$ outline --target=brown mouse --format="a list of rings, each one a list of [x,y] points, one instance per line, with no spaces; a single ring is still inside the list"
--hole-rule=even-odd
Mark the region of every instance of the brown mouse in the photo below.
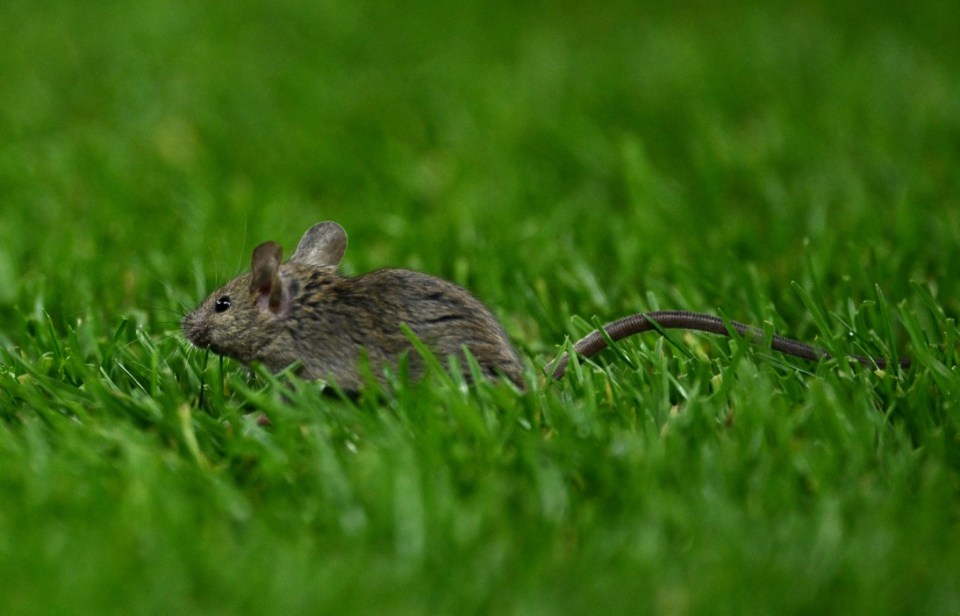
[[[423,358],[414,351],[403,324],[440,359],[458,356],[466,377],[470,377],[468,365],[463,358],[463,347],[469,348],[487,378],[503,375],[523,389],[521,360],[497,320],[481,302],[456,284],[425,274],[401,269],[383,269],[353,278],[341,276],[336,270],[346,250],[347,235],[336,222],[320,222],[306,232],[288,262],[281,263],[282,247],[270,241],[253,250],[252,271],[228,282],[183,319],[182,328],[192,344],[248,363],[256,360],[274,372],[300,361],[302,377],[331,380],[345,391],[356,391],[362,386],[361,357],[365,355],[374,376],[382,380],[386,366],[395,366],[401,354],[407,353],[411,378],[417,379],[423,372]]]
[[[373,375],[383,382],[385,367],[395,367],[401,355],[406,353],[411,378],[418,378],[424,369],[422,356],[414,350],[403,324],[444,363],[447,357],[456,356],[467,381],[472,377],[462,349],[468,348],[487,378],[505,377],[524,390],[523,364],[498,321],[480,301],[458,285],[426,274],[402,269],[384,269],[351,278],[336,272],[347,246],[347,235],[339,224],[327,221],[316,224],[305,233],[288,262],[282,262],[282,248],[274,242],[263,243],[253,251],[251,271],[231,281],[212,294],[184,319],[181,327],[192,344],[247,363],[257,361],[276,372],[298,361],[303,378],[331,380],[345,391],[354,392],[362,387],[361,361],[368,361]],[[631,315],[603,327],[613,341],[652,329],[685,329],[727,335],[731,333],[722,319],[709,315],[682,311],[663,311]],[[830,357],[825,350],[776,335],[771,342],[771,349],[810,360]],[[596,330],[573,345],[576,352],[588,358],[607,347],[606,339]],[[751,343],[763,341],[762,330],[734,321],[728,325]],[[548,367],[552,378],[563,377],[569,358],[565,353]],[[851,356],[854,361],[883,368],[888,364],[883,358]],[[909,360],[900,360],[901,367],[909,367]]]

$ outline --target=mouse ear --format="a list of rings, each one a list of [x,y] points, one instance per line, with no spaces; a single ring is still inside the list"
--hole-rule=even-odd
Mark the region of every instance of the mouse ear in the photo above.
[[[267,304],[270,310],[275,313],[280,310],[283,294],[282,284],[278,273],[282,257],[282,247],[274,242],[266,242],[256,247],[253,252],[252,259],[252,272],[250,288],[251,294],[261,297],[267,297]]]
[[[290,261],[316,266],[335,266],[339,264],[346,250],[347,244],[347,235],[343,228],[335,222],[327,221],[315,224],[303,235]]]

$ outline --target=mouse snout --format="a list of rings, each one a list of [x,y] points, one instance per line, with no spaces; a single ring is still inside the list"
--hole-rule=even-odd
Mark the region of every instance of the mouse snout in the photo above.
[[[186,316],[181,323],[182,330],[189,341],[196,346],[202,348],[206,348],[211,345],[210,332],[209,326],[201,316],[195,312]]]

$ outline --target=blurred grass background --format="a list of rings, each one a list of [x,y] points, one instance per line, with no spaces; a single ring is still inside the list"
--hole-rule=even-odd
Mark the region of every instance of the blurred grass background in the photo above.
[[[355,239],[346,264],[355,272],[391,264],[417,266],[468,282],[510,314],[530,313],[520,288],[539,278],[580,314],[635,309],[646,288],[666,293],[679,272],[708,284],[688,308],[734,305],[746,261],[783,311],[793,304],[786,283],[815,273],[834,283],[853,270],[870,267],[869,278],[902,299],[913,276],[951,286],[958,228],[955,163],[960,104],[951,70],[958,51],[949,34],[953,12],[939,4],[903,10],[807,3],[784,10],[757,4],[664,6],[487,3],[471,7],[289,2],[188,5],[176,2],[10,3],[3,10],[2,150],[4,304],[16,304],[41,291],[55,316],[94,310],[107,314],[200,297],[197,269],[216,281],[239,271],[254,244],[271,237],[290,247],[309,224],[324,217],[341,221]],[[580,266],[590,267],[596,293],[565,288]],[[566,325],[549,321],[551,344]],[[858,292],[839,285],[834,303]]]
[[[16,611],[190,609],[203,612],[348,610],[578,612],[597,605],[624,611],[957,611],[958,471],[954,322],[960,303],[956,264],[960,242],[960,9],[953,3],[632,3],[450,3],[26,1],[8,0],[0,8],[0,329],[3,341],[0,572],[12,587],[0,600]],[[208,413],[196,409],[202,359],[185,354],[176,331],[179,313],[247,266],[251,247],[272,238],[291,251],[304,229],[324,218],[341,222],[352,238],[343,269],[352,274],[392,265],[420,269],[464,284],[494,308],[534,369],[591,321],[657,307],[716,312],[844,349],[921,353],[923,367],[906,381],[821,367],[813,375],[694,341],[699,361],[651,339],[629,346],[639,370],[613,359],[563,388],[520,398],[493,387],[466,398],[435,383],[363,409],[320,397],[306,385],[289,400],[266,374],[252,379],[230,362],[207,375],[228,382]],[[240,412],[268,411],[275,431],[254,427]],[[818,325],[805,300],[831,316]]]

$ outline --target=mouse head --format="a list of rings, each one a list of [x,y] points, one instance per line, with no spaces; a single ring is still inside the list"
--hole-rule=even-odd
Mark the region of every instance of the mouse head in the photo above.
[[[348,236],[339,224],[328,221],[315,224],[304,234],[288,263],[282,265],[282,248],[276,242],[267,242],[256,247],[252,255],[251,272],[234,279],[213,293],[183,319],[182,328],[189,341],[198,347],[211,349],[218,353],[244,361],[258,360],[274,365],[273,357],[284,344],[284,336],[289,335],[283,325],[305,273],[319,268],[334,274],[346,250]],[[282,357],[279,362],[292,363]]]

